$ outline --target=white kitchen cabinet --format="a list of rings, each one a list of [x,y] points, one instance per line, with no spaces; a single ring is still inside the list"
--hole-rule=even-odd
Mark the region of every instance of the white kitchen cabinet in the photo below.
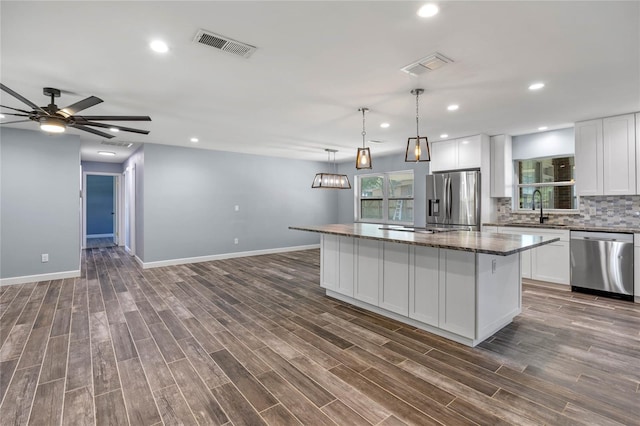
[[[634,234],[634,300],[636,303],[640,303],[640,234]]]
[[[382,283],[379,287],[379,307],[404,316],[408,316],[409,284],[409,257],[410,245],[404,244],[384,242],[382,246]]]
[[[602,119],[593,120],[575,123],[575,170],[576,188],[578,195],[584,196],[603,195],[603,168],[604,164],[602,158],[603,148]]]
[[[355,243],[353,238],[343,237],[338,237],[338,266],[337,282],[334,291],[348,296],[353,297],[354,283],[354,255]]]
[[[475,288],[470,288],[470,277],[476,276],[475,263],[475,254],[463,251],[441,250],[439,262],[439,327],[450,332],[472,339],[475,335]]]
[[[438,271],[439,265],[439,249],[430,247],[415,246],[410,265],[409,296],[409,317],[433,326],[438,327],[439,321],[439,275]]]
[[[636,129],[635,127],[636,143],[636,194],[640,194],[640,113],[635,113],[635,121]]]
[[[491,226],[483,225],[482,228],[482,232],[498,233],[498,227],[496,226]]]
[[[453,170],[457,168],[457,154],[458,147],[457,140],[449,140],[445,141],[433,142],[431,146],[431,157],[430,168],[431,172],[434,172],[446,170]]]
[[[381,265],[380,258],[380,249],[381,243],[377,241],[364,239],[358,239],[356,249],[357,250],[356,257],[357,261],[356,272],[356,277],[354,293],[354,298],[378,307],[378,303],[380,280],[380,269]]]
[[[491,137],[490,141],[491,161],[491,197],[497,198],[513,196],[513,176],[512,139],[510,135],[498,135]]]
[[[520,235],[531,235],[542,236],[544,240],[555,238],[560,238],[560,241],[549,244],[521,253],[521,277],[567,285],[570,285],[570,231],[564,230],[541,228],[532,228],[500,227],[498,232],[502,233]]]
[[[431,172],[466,169],[477,168],[481,168],[482,135],[469,136],[471,137],[434,142],[431,145]]]
[[[603,146],[604,150],[603,159],[604,181],[603,183],[604,195],[627,195],[636,193],[636,149],[635,118],[633,114],[629,114],[620,116],[612,117],[603,119]]]
[[[575,124],[575,147],[576,187],[578,195],[586,196],[601,195],[627,195],[636,194],[636,143],[635,118],[633,114],[624,115],[580,122]]]
[[[339,249],[338,236],[325,234],[321,238],[321,244],[322,248],[321,253],[321,269],[320,286],[330,290],[336,290],[338,281],[339,261]]]

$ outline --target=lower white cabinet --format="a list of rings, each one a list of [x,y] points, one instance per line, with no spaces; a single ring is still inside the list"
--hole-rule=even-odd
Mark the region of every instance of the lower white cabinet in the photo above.
[[[502,233],[520,235],[533,235],[542,236],[544,240],[555,238],[560,238],[560,241],[549,244],[521,253],[521,276],[525,278],[568,285],[570,284],[570,233],[568,230],[540,228],[531,228],[499,227],[499,232]]]
[[[382,265],[383,271],[381,284],[379,287],[379,307],[380,307],[404,316],[408,315],[409,274],[409,252],[410,246],[406,244],[384,242],[382,248]]]
[[[328,235],[322,235],[322,249],[321,286],[323,287],[351,297],[354,295],[354,251],[355,247],[353,238]]]
[[[640,303],[640,234],[635,234],[634,237],[634,300],[636,303]]]
[[[433,326],[438,327],[439,321],[439,249],[431,247],[415,246],[410,265],[409,294],[409,317]]]
[[[470,277],[475,277],[476,272],[475,265],[475,254],[470,252],[447,250],[441,250],[439,262],[439,319],[438,324],[440,328],[465,337],[471,338],[475,337],[475,286],[470,288]]]
[[[380,252],[381,242],[372,240],[360,239],[356,240],[356,257],[357,261],[356,272],[356,277],[354,293],[354,298],[373,305],[378,306],[380,279],[381,275],[380,270]]]

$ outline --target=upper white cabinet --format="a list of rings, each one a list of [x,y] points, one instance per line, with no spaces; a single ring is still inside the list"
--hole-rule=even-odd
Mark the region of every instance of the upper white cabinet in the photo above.
[[[575,145],[576,183],[578,195],[588,196],[597,195],[625,195],[636,194],[636,142],[635,119],[633,114],[624,115],[575,123]]]
[[[490,137],[491,163],[491,197],[497,198],[504,197],[513,197],[513,191],[512,139],[510,135],[498,135]]]
[[[469,137],[435,142],[431,143],[431,172],[476,168],[480,168],[482,164],[482,134]]]
[[[636,127],[635,131],[636,139],[636,181],[636,194],[640,194],[640,180],[640,176],[637,175],[640,174],[640,113],[635,113],[635,121]]]

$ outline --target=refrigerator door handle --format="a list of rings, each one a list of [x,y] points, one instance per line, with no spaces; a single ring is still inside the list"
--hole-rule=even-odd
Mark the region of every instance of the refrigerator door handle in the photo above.
[[[453,179],[449,178],[448,187],[448,200],[447,202],[448,206],[448,210],[447,214],[449,221],[451,221],[452,209],[452,180]]]

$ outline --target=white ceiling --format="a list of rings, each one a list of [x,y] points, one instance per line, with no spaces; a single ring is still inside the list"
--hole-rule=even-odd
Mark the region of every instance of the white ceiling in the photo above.
[[[439,2],[440,14],[428,20],[415,15],[422,2],[391,1],[321,2],[236,1],[42,2],[1,1],[1,82],[34,102],[46,105],[42,90],[46,85],[64,90],[57,103],[62,107],[94,94],[106,102],[83,112],[92,115],[151,115],[153,123],[119,123],[152,131],[148,136],[120,132],[113,140],[178,145],[303,159],[326,160],[325,148],[338,149],[337,160],[355,159],[356,147],[361,144],[361,106],[368,106],[367,138],[384,141],[371,145],[372,155],[404,151],[407,137],[415,135],[415,98],[408,92],[415,87],[425,88],[420,107],[420,131],[434,141],[444,132],[452,138],[476,134],[520,134],[536,132],[539,126],[568,127],[575,121],[640,110],[640,1],[536,2]],[[195,33],[202,28],[258,47],[249,60],[191,42]],[[435,51],[453,59],[455,63],[417,78],[402,72],[400,68]],[[94,159],[102,138],[72,129],[83,138],[83,159]],[[147,47],[154,38],[164,39],[170,46],[169,54],[159,56]],[[2,93],[2,104],[24,109],[18,100]],[[527,85],[538,80],[547,84],[540,92],[530,92]],[[36,129],[36,123],[15,124],[15,128]],[[455,113],[445,109],[452,102],[461,106]],[[384,121],[392,124],[387,130],[378,126]],[[188,140],[194,135],[201,141],[195,145]],[[111,161],[122,161],[128,150]]]

